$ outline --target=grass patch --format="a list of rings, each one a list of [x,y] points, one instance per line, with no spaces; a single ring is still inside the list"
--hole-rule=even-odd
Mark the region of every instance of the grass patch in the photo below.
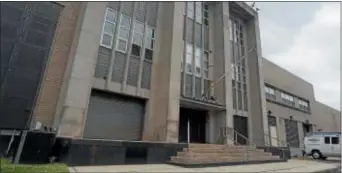
[[[42,172],[55,173],[68,173],[69,171],[67,165],[58,163],[48,164],[33,164],[35,165],[29,164],[17,164],[15,165],[11,163],[6,159],[1,159],[1,164],[0,172],[3,173],[38,173]]]

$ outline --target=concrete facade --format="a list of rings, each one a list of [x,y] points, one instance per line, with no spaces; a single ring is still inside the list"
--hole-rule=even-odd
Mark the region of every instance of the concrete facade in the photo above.
[[[99,90],[145,100],[145,109],[141,139],[147,141],[178,142],[180,111],[181,107],[196,109],[200,108],[208,111],[208,119],[206,123],[206,143],[216,143],[220,135],[221,127],[235,128],[234,116],[246,117],[248,122],[248,138],[259,146],[271,142],[266,136],[270,134],[268,122],[268,110],[276,117],[278,141],[286,141],[285,129],[285,120],[291,117],[298,123],[299,138],[303,139],[302,123],[308,122],[314,126],[313,130],[318,129],[329,131],[337,131],[341,125],[335,123],[331,129],[331,123],[340,120],[340,113],[316,102],[312,84],[302,80],[267,60],[262,58],[258,15],[256,11],[243,2],[208,2],[208,26],[201,25],[201,38],[205,37],[204,27],[208,27],[208,48],[203,40],[201,44],[201,67],[205,66],[202,53],[208,52],[208,76],[204,78],[204,69],[200,78],[194,74],[190,75],[186,72],[187,63],[188,28],[193,30],[190,41],[193,45],[193,50],[197,38],[194,25],[190,26],[187,22],[188,6],[187,2],[69,2],[61,2],[65,7],[60,17],[59,27],[56,32],[49,64],[46,70],[35,111],[35,115],[32,127],[37,122],[56,128],[59,136],[83,138],[88,112],[92,90]],[[138,18],[143,12],[144,19],[143,28],[153,27],[155,32],[153,54],[153,60],[146,59],[146,51],[141,52],[141,58],[136,59],[132,54],[132,43],[136,22],[130,22],[128,32],[127,45],[125,54],[118,52],[117,48],[120,26],[120,14],[124,14],[132,19]],[[117,21],[113,33],[113,43],[105,49],[101,42],[108,9],[115,11]],[[240,47],[236,47],[235,24],[230,23],[232,19],[240,21],[243,28],[240,32],[244,40]],[[282,104],[281,91],[295,96],[294,107]],[[268,99],[265,94],[264,85],[270,85],[276,89],[275,100]],[[308,101],[310,106],[308,111],[301,110],[297,98]],[[322,124],[321,114],[335,115],[328,122]],[[144,41],[150,36],[145,29],[142,35],[144,43],[140,48],[144,50],[147,46]],[[192,53],[192,67],[196,70],[196,56]],[[205,95],[206,99],[198,98],[198,93]],[[136,70],[131,70],[136,63],[138,64]],[[241,77],[245,78],[244,82],[237,79]],[[188,78],[192,85],[187,85]],[[191,93],[187,96],[188,88]],[[228,134],[233,135],[232,129]],[[200,91],[196,92],[199,85]]]
[[[341,113],[338,111],[319,102],[315,98],[312,84],[296,76],[266,59],[263,59],[263,67],[262,67],[265,79],[265,86],[274,90],[274,96],[266,97],[267,103],[267,111],[271,111],[268,114],[276,118],[276,124],[278,145],[285,145],[287,141],[285,122],[290,119],[297,122],[297,131],[299,138],[299,146],[293,146],[293,148],[299,148],[303,147],[303,141],[305,130],[303,124],[309,124],[312,126],[310,131],[337,132],[341,132]],[[282,92],[293,97],[293,105],[289,104],[284,101]],[[307,110],[303,109],[300,105],[301,100],[309,102]],[[269,89],[265,89],[265,95],[270,94]]]
[[[155,140],[171,142],[177,142],[179,110],[180,106],[193,107],[205,107],[209,112],[209,125],[207,131],[207,142],[215,142],[219,136],[220,128],[226,126],[233,128],[233,114],[248,117],[248,136],[256,142],[263,143],[264,139],[260,132],[264,132],[265,119],[265,103],[262,92],[263,88],[262,75],[259,66],[261,55],[259,30],[257,13],[244,3],[231,3],[225,2],[209,3],[209,42],[210,52],[209,59],[210,63],[209,74],[210,81],[220,80],[210,91],[210,95],[214,96],[221,106],[205,102],[197,101],[182,96],[181,71],[181,61],[185,60],[184,51],[185,43],[182,38],[183,34],[184,15],[186,15],[187,7],[186,3],[180,2],[168,2],[158,3],[156,29],[156,36],[151,73],[151,88],[145,88],[139,85],[135,87],[127,83],[129,63],[125,64],[123,82],[112,81],[116,55],[113,54],[108,63],[109,68],[104,78],[95,77],[94,72],[98,61],[99,43],[107,7],[117,10],[122,10],[122,8],[117,8],[114,2],[87,2],[82,3],[67,3],[60,19],[59,29],[70,24],[64,32],[57,31],[55,37],[55,45],[52,51],[51,60],[47,69],[36,109],[33,125],[39,121],[45,125],[57,128],[59,136],[64,136],[82,138],[84,126],[86,120],[87,110],[91,89],[98,89],[139,98],[146,99],[146,109],[144,123],[144,128],[142,136],[143,140]],[[231,35],[229,31],[232,26],[228,21],[232,14],[246,20],[246,40],[247,77],[248,111],[241,111],[233,109],[232,100],[231,76],[227,74],[223,81],[219,78],[228,73],[231,65]],[[56,58],[55,53],[57,49],[64,54],[61,58]],[[138,3],[132,3],[134,7],[132,15],[136,15]],[[52,75],[58,82],[48,85]],[[155,139],[155,131],[160,131],[158,136],[162,138]],[[143,77],[139,74],[138,83],[144,81]],[[62,52],[58,45],[68,47]],[[140,66],[139,73],[143,72],[144,67]],[[69,36],[62,38],[61,33]],[[43,98],[49,98],[54,101],[49,101]],[[144,24],[149,26],[149,20]],[[249,104],[255,101],[259,104]],[[129,62],[130,55],[126,56]],[[261,88],[255,91],[254,87]],[[130,5],[126,3],[120,5]],[[58,73],[54,69],[59,69]],[[118,24],[115,30],[118,30]],[[117,38],[117,34],[113,37]]]

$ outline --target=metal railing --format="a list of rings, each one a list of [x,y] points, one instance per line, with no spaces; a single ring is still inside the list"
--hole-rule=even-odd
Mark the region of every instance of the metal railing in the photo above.
[[[231,143],[230,141],[232,141],[234,145],[241,146],[241,149],[243,149],[245,154],[245,161],[248,161],[249,159],[249,154],[250,148],[247,146],[252,146],[254,149],[256,146],[256,144],[251,140],[234,129],[229,127],[221,127],[220,129],[220,133],[217,143],[220,143],[224,145]],[[238,139],[239,137],[245,140],[246,141],[246,145],[242,144],[239,143]]]
[[[267,138],[267,143],[265,140],[265,147],[264,145],[266,152],[271,152],[271,148],[275,148],[279,150],[280,150],[280,155],[282,160],[286,159],[285,156],[285,152],[288,151],[289,151],[290,144],[286,141],[281,140],[272,136],[271,135],[264,132],[263,131],[264,136],[263,136],[266,140]],[[277,141],[277,145],[275,145],[272,144],[272,139]],[[280,144],[282,145],[278,146]]]
[[[240,133],[234,129],[229,127],[223,127],[222,129],[221,127],[221,132],[219,137],[217,141],[217,143],[226,144],[228,143],[227,140],[231,140],[234,144],[234,145],[243,146],[242,148],[244,149],[246,155],[246,159],[248,162],[249,157],[248,150],[249,152],[249,148],[245,146],[252,146],[253,148],[257,148],[257,145],[250,139]],[[264,146],[264,151],[267,152],[271,152],[271,148],[275,148],[280,151],[280,156],[282,160],[286,159],[285,157],[285,153],[288,149],[289,151],[290,144],[286,141],[279,140],[278,138],[273,137],[268,134],[264,132],[263,133],[263,137],[267,139],[268,142],[264,141],[265,145],[259,147],[263,148]],[[278,141],[276,142],[282,144],[282,146],[277,146],[273,145],[271,139]],[[238,139],[239,137],[246,141],[246,145],[239,143]],[[227,129],[231,129],[230,133]]]

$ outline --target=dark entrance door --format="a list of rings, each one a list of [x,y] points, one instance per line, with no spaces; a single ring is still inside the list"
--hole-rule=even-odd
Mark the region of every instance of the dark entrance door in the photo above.
[[[248,121],[247,117],[240,116],[236,115],[235,114],[233,119],[234,123],[234,130],[241,134],[236,136],[234,135],[235,140],[240,144],[242,145],[246,145],[247,144],[247,140],[244,137],[249,138],[248,137]],[[240,136],[242,135],[245,137]]]
[[[60,12],[62,8],[60,5],[50,2],[1,2],[1,56],[0,101],[0,128],[21,129],[27,128],[33,109],[37,93],[39,89],[41,78],[44,71],[46,62],[50,49],[51,44]]]
[[[308,133],[312,132],[312,125],[307,123],[303,123],[303,126],[304,138]]]
[[[193,109],[181,108],[180,112],[179,129],[179,142],[186,143],[188,142],[188,121],[189,123],[190,139],[190,143],[205,143],[206,122],[207,114],[206,116],[206,111],[197,110]]]

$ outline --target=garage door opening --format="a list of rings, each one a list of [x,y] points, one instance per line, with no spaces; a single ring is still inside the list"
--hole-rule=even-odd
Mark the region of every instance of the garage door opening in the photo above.
[[[119,95],[101,91],[93,90],[90,97],[87,116],[84,132],[84,138],[102,139],[123,140],[140,141],[142,136],[145,108],[145,101],[141,99]]]
[[[204,110],[200,110],[185,108],[180,108],[179,131],[179,142],[182,143],[205,143],[206,135],[205,137],[206,131],[206,121],[208,112]]]

